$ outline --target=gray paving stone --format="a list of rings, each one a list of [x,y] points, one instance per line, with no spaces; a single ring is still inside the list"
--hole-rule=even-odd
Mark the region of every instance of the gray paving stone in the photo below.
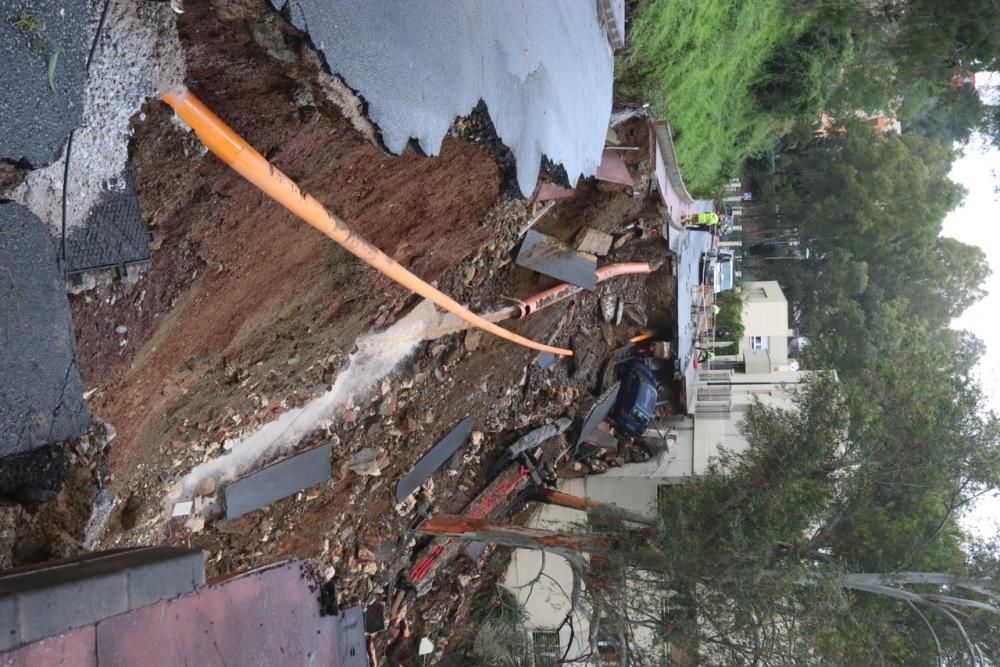
[[[328,443],[268,466],[261,470],[230,484],[225,490],[227,518],[232,519],[265,506],[273,502],[330,479],[331,475],[330,461],[332,446]]]

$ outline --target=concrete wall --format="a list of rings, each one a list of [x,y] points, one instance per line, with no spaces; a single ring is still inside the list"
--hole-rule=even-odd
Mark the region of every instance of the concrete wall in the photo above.
[[[0,574],[0,644],[1,651],[95,623],[111,616],[178,596],[205,584],[204,557],[202,551],[165,547],[151,547],[140,549],[94,554],[80,558],[46,564],[36,567],[15,569]]]

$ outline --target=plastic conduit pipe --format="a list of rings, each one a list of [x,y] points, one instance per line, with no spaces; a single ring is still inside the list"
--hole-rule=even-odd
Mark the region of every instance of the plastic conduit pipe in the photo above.
[[[517,319],[525,317],[539,310],[569,297],[583,290],[583,288],[566,283],[562,283],[522,301],[511,308],[509,316]],[[649,273],[655,270],[654,266],[645,262],[611,264],[596,270],[596,281],[599,283],[603,281],[620,275]]]
[[[178,91],[166,93],[161,97],[193,130],[208,149],[237,172],[291,212],[335,241],[349,252],[398,283],[455,315],[469,324],[510,341],[531,349],[566,356],[573,355],[571,350],[542,344],[510,332],[473,313],[457,302],[410,272],[380,250],[361,237],[347,224],[333,215],[310,195],[304,192],[290,179],[271,164],[211,111],[190,91],[185,88]]]

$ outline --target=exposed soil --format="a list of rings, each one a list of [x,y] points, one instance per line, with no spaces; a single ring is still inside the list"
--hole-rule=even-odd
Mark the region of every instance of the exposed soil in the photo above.
[[[561,416],[583,414],[593,404],[603,362],[641,329],[673,327],[674,282],[669,261],[653,275],[617,278],[575,298],[573,316],[555,337],[569,302],[505,326],[531,338],[573,346],[578,356],[545,371],[533,364],[535,353],[484,334],[465,332],[425,343],[399,371],[300,443],[335,442],[332,481],[235,520],[209,519],[206,525],[163,520],[165,490],[196,464],[222,454],[234,440],[329,387],[360,334],[393,323],[416,300],[278,206],[211,155],[156,102],[136,118],[130,150],[143,212],[156,238],[151,264],[138,282],[106,284],[71,299],[80,363],[92,410],[118,429],[111,451],[111,489],[121,501],[99,545],[108,548],[159,542],[189,543],[209,551],[210,578],[290,557],[313,558],[338,585],[341,605],[387,599],[416,547],[408,532],[418,520],[414,505],[395,508],[394,484],[438,439],[468,414],[478,436],[419,493],[419,500],[437,511],[460,512],[488,481],[485,474],[504,448],[526,432]],[[481,313],[552,286],[556,281],[514,266],[518,230],[529,217],[529,203],[504,195],[509,165],[500,166],[483,118],[461,119],[437,158],[385,155],[330,98],[305,40],[259,1],[188,3],[178,25],[191,89],[282,171],[402,264]],[[655,200],[618,187],[590,182],[541,220],[536,228],[569,242],[587,225],[620,236],[646,229],[646,237],[622,244],[606,261],[663,260],[669,251],[658,232]],[[439,576],[431,593],[406,605],[409,638],[396,629],[379,637],[376,652],[404,665],[420,636],[432,636],[439,647],[468,611],[469,582],[483,575],[465,559]],[[366,447],[380,453],[378,476],[363,476],[348,469],[349,457]],[[605,293],[620,295],[628,305],[621,325],[602,321],[598,299]],[[633,131],[628,141],[644,149],[625,156],[635,171],[648,170],[645,132]],[[636,454],[622,449],[603,465],[615,465]]]

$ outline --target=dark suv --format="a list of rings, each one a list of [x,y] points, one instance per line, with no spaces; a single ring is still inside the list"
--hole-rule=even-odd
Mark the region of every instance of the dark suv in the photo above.
[[[622,364],[619,370],[621,385],[611,417],[612,423],[621,430],[633,436],[642,436],[653,418],[658,396],[658,384],[654,373],[642,359],[630,359]]]

